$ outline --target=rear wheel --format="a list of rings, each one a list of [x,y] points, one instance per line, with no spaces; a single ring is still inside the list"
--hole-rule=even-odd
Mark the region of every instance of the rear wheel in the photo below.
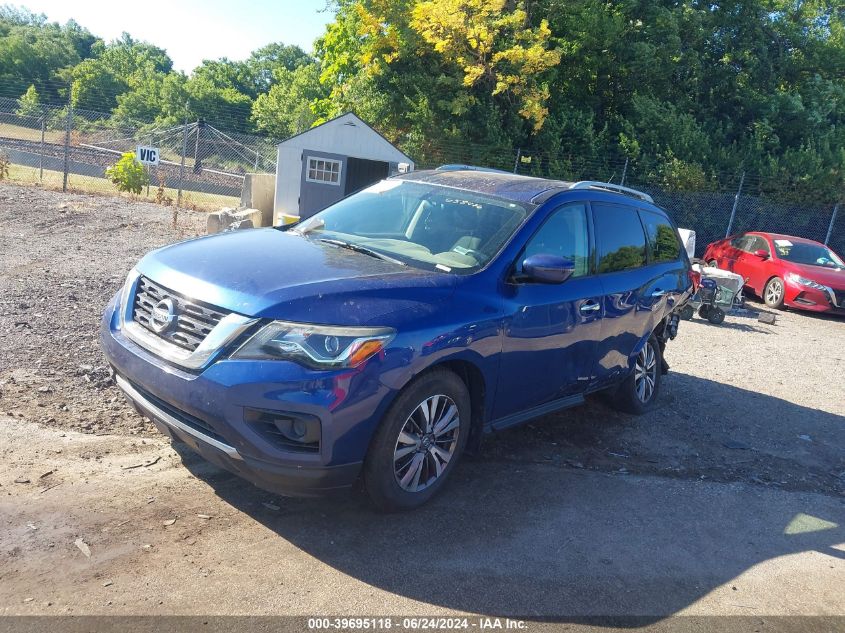
[[[684,305],[679,312],[679,317],[684,320],[691,320],[695,313],[695,309],[690,305]]]
[[[364,485],[373,503],[382,511],[395,511],[415,508],[425,503],[442,488],[462,454],[470,431],[470,398],[466,387],[459,377],[447,370],[433,370],[419,378],[405,389],[389,409],[378,430],[366,458],[364,468]]]
[[[621,410],[638,415],[645,413],[653,408],[658,397],[661,380],[662,354],[656,338],[652,335],[637,356],[633,372],[626,379],[618,388],[613,401],[614,405]]]
[[[766,305],[772,308],[779,309],[783,308],[785,291],[783,281],[778,277],[773,277],[765,286],[763,294],[763,298]]]

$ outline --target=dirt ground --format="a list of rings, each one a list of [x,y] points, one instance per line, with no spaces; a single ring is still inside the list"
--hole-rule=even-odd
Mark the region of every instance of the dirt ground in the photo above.
[[[401,563],[364,540],[391,538],[385,529],[408,527],[410,519],[377,517],[355,495],[332,501],[286,500],[271,496],[171,447],[127,406],[110,380],[96,340],[101,311],[135,261],[150,249],[205,231],[205,214],[182,211],[174,229],[171,209],[121,199],[59,193],[0,184],[0,545],[0,613],[317,613],[346,604],[350,613],[376,603],[411,612],[496,610],[495,602],[465,602],[409,586],[344,559],[332,547],[363,548],[386,567]],[[513,524],[514,510],[475,507],[485,499],[528,503],[539,518],[547,513],[552,491],[539,500],[513,482],[546,481],[546,486],[590,481],[596,494],[570,500],[579,508],[611,494],[616,508],[626,507],[626,494],[673,514],[671,499],[687,505],[671,520],[701,519],[689,532],[717,543],[743,537],[723,528],[750,520],[739,507],[716,526],[713,516],[743,498],[762,515],[783,505],[785,511],[772,517],[771,543],[761,536],[746,567],[792,552],[778,544],[792,515],[800,512],[838,527],[845,516],[845,320],[780,311],[773,326],[756,321],[763,306],[751,300],[748,311],[715,326],[698,319],[685,323],[665,354],[670,366],[658,410],[640,418],[619,414],[594,397],[585,405],[485,439],[482,453],[462,466],[449,490],[423,514],[431,519],[455,512],[470,526],[469,506],[504,530],[522,531]],[[649,585],[648,595],[613,594],[616,604],[648,605],[647,613],[678,613],[747,571],[726,563],[688,589],[678,575],[686,563],[668,560],[652,574],[676,577],[671,589]],[[845,613],[845,605],[822,607],[828,582],[841,587],[843,564],[841,529],[837,537],[809,549],[839,548],[830,565],[813,558],[794,563],[819,584],[805,587],[801,606],[768,611]],[[280,595],[267,596],[268,584],[254,582],[263,547],[289,558],[276,573]],[[600,518],[596,528],[610,530],[637,520],[634,511]],[[320,581],[337,580],[337,592],[318,592]],[[611,573],[615,557],[609,554],[596,560]],[[510,596],[513,613],[529,604]],[[460,561],[444,561],[462,578]],[[760,576],[762,594],[774,577]],[[737,553],[757,539],[736,542]],[[631,554],[631,569],[643,569]],[[352,531],[336,530],[348,520]],[[714,502],[707,517],[698,512]]]

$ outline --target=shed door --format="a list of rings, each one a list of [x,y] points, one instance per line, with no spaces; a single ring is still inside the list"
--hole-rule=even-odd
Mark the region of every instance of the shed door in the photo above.
[[[345,191],[345,195],[349,195],[358,191],[372,184],[388,177],[389,173],[389,163],[385,162],[354,158],[351,157],[347,159],[347,169]]]
[[[301,184],[299,204],[299,212],[302,219],[308,218],[318,212],[344,197],[346,172],[343,156],[305,150],[303,154]]]

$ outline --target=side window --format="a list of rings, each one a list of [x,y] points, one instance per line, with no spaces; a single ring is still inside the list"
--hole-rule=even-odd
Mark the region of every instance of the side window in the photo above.
[[[748,245],[748,252],[753,253],[758,250],[765,250],[771,257],[771,250],[769,246],[767,241],[763,238],[759,236],[749,236],[750,239]]]
[[[660,214],[648,211],[640,211],[642,222],[645,227],[648,239],[649,259],[652,263],[675,261],[679,258],[681,250],[679,239],[673,227],[666,217]]]
[[[556,255],[573,261],[575,266],[573,277],[586,276],[589,272],[589,248],[586,205],[581,202],[564,206],[554,211],[533,237],[529,240],[517,265],[517,272],[521,272],[522,261],[531,255],[542,254]]]
[[[595,203],[593,204],[598,254],[598,273],[608,273],[643,267],[646,262],[646,238],[636,209],[628,206]]]
[[[748,236],[744,235],[740,235],[735,237],[731,241],[731,245],[732,247],[740,250],[744,250],[748,240]]]

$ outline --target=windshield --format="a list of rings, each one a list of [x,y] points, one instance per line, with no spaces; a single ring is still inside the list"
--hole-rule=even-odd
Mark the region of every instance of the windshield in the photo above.
[[[838,256],[829,249],[823,245],[803,242],[795,242],[785,239],[776,239],[774,241],[777,254],[783,260],[799,264],[813,265],[827,267],[843,267],[845,264]]]
[[[458,189],[398,180],[387,180],[376,184],[337,203],[296,226],[291,232],[313,239],[365,249],[417,267],[448,272],[469,273],[481,268],[494,257],[526,217],[530,209],[523,205]]]

